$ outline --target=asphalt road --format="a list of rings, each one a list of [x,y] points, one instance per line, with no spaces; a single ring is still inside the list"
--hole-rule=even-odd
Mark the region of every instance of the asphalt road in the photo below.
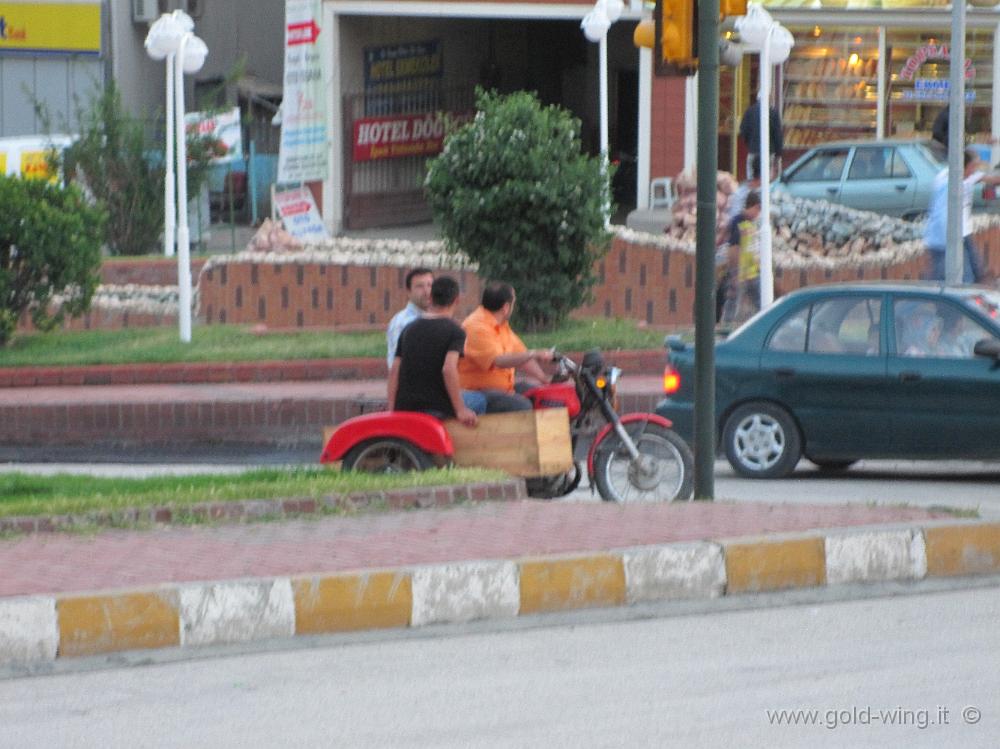
[[[247,746],[458,747],[557,746],[590,747],[674,746],[679,747],[995,747],[1000,730],[1000,671],[996,667],[1000,598],[995,587],[853,601],[827,601],[730,611],[720,599],[700,612],[635,620],[568,622],[513,628],[442,627],[435,632],[371,639],[321,640],[301,650],[238,653],[208,659],[0,681],[0,721],[3,747],[243,747]]]

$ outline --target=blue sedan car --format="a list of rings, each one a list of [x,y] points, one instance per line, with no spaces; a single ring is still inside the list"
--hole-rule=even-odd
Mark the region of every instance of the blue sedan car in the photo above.
[[[811,149],[789,166],[774,184],[773,190],[782,191],[799,198],[837,203],[856,209],[909,219],[919,218],[928,211],[935,176],[948,165],[945,152],[931,141],[895,140],[833,141]],[[980,185],[976,189],[974,206],[976,210],[992,209],[997,201],[994,189]]]
[[[787,295],[716,345],[716,425],[722,449],[733,468],[745,477],[774,478],[790,475],[803,455],[823,469],[843,469],[862,458],[952,459],[997,459],[1000,451],[1000,293],[979,286],[949,287],[927,282],[878,282],[808,287]],[[694,348],[671,336],[664,382],[667,397],[655,409],[688,441],[693,439]]]

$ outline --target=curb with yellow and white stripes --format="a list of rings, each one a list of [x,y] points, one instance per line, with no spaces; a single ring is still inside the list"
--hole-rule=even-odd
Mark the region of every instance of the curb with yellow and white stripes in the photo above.
[[[543,612],[814,587],[1000,573],[1000,523],[939,521],[916,526],[876,526],[735,539],[664,544],[611,551],[493,561],[472,561],[378,570],[232,581],[167,584],[147,589],[0,599],[0,665],[19,665],[120,651],[174,647],[188,648],[293,636],[509,618]]]

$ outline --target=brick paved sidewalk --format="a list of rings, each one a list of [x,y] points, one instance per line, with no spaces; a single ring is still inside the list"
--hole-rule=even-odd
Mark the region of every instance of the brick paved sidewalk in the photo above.
[[[815,506],[708,503],[682,503],[667,505],[615,505],[604,503],[543,502],[527,500],[451,508],[279,522],[201,527],[167,527],[149,531],[105,531],[95,535],[53,534],[0,539],[0,596],[65,593],[187,582],[316,573],[486,559],[508,559],[534,555],[586,552],[681,541],[711,540],[807,530],[930,520],[940,515],[917,509],[855,505]]]

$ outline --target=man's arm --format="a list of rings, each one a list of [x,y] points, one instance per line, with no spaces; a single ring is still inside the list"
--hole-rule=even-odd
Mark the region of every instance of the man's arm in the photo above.
[[[547,384],[551,382],[551,378],[541,367],[536,359],[532,359],[520,368],[528,377],[536,381],[540,384]],[[551,361],[551,357],[547,360]]]
[[[462,399],[457,366],[460,352],[450,351],[446,354],[442,369],[442,373],[445,386],[454,411],[459,421],[468,426],[475,426],[477,419],[475,413],[466,407]]]
[[[389,410],[394,410],[394,406],[398,390],[399,380],[399,372],[401,361],[401,357],[395,357],[390,368],[388,380],[387,393],[387,401]]]
[[[526,365],[533,364],[536,360],[541,361],[552,361],[552,351],[547,349],[537,350],[533,349],[515,353],[505,354],[495,357],[493,362],[495,367],[502,368],[511,368],[526,367]],[[534,367],[539,367],[536,363]]]
[[[390,321],[387,330],[387,370],[391,370],[398,345],[398,341],[401,331],[398,324],[399,312]]]

